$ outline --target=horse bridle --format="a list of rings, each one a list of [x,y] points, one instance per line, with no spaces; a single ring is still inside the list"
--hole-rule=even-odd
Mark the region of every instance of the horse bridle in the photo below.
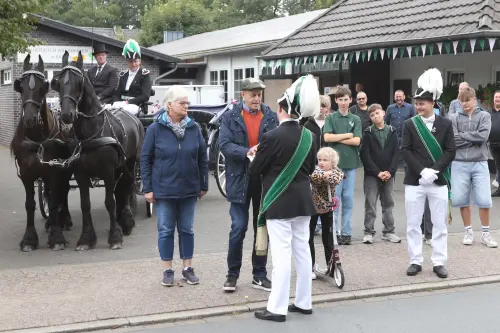
[[[77,99],[69,95],[64,95],[61,100],[61,106],[64,99],[68,99],[75,103],[76,111],[76,115],[77,117],[80,115],[86,116],[78,110],[78,106],[83,96],[84,90],[85,80],[85,76],[81,70],[74,66],[68,65],[63,68],[62,69],[60,73],[55,76],[60,76],[68,70],[81,77],[82,79],[82,84],[80,93]],[[69,80],[69,77],[67,77],[64,83],[66,84]]]
[[[28,84],[28,85],[31,90],[34,90],[35,86],[35,82],[34,80],[35,76],[45,81],[45,76],[42,72],[35,70],[29,70],[24,72],[23,72],[20,78],[20,81],[22,81],[29,76],[30,80]],[[36,106],[37,108],[37,123],[41,123],[41,110],[43,102],[43,96],[40,102],[30,99],[23,101],[22,106],[22,117],[24,117],[25,111],[25,106],[28,104],[32,104]]]

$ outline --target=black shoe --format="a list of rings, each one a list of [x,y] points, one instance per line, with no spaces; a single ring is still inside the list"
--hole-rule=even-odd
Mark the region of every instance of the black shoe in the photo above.
[[[259,310],[261,311],[256,311],[254,314],[256,318],[263,320],[266,320],[278,322],[285,322],[286,320],[286,316],[272,313],[267,310]]]
[[[493,193],[492,192],[491,197],[500,197],[500,189],[498,189]]]
[[[292,305],[289,305],[288,310],[290,312],[296,312],[307,315],[312,314],[313,310],[312,309],[306,310],[302,309],[298,307],[294,304],[290,304]]]
[[[266,277],[258,278],[259,277],[254,277],[252,283],[252,287],[256,289],[259,289],[264,290],[270,292],[271,290],[272,284],[270,280]]]
[[[411,264],[407,270],[407,275],[410,276],[414,276],[418,274],[418,273],[422,271],[422,266],[417,264]]]
[[[338,245],[343,245],[343,239],[342,235],[337,235],[337,239]]]
[[[434,266],[433,268],[433,272],[440,278],[446,278],[448,277],[448,273],[446,269],[442,265],[440,266]]]
[[[342,245],[351,245],[351,236],[342,236]]]
[[[224,283],[223,290],[229,292],[234,292],[236,289],[236,285],[238,277],[233,275],[228,275],[227,278],[226,282]]]

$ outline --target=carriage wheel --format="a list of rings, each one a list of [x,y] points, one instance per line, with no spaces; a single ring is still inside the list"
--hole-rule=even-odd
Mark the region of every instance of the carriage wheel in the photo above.
[[[217,152],[216,156],[217,158],[215,174],[216,182],[219,190],[221,194],[225,197],[226,197],[226,174],[225,161],[225,157],[220,150],[218,146],[216,152]]]
[[[133,174],[135,178],[134,179],[134,192],[135,194],[142,195],[142,180],[140,170],[140,162],[138,161],[135,162]]]
[[[153,207],[153,203],[150,203],[146,201],[146,213],[147,217],[151,217],[152,215]]]
[[[38,196],[39,206],[41,214],[44,219],[48,219],[49,215],[48,204],[48,198],[45,194],[45,189],[43,180],[38,180],[37,182],[38,192]]]
[[[333,279],[335,283],[339,289],[342,289],[345,283],[345,279],[343,269],[341,263],[336,263],[334,266],[333,275]]]

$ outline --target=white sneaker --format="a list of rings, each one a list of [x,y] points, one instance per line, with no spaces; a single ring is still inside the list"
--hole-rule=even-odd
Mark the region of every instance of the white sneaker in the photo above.
[[[497,187],[495,188],[499,188],[499,184],[497,180],[496,179],[492,181],[492,186]]]
[[[472,230],[470,231],[466,231],[465,234],[463,241],[463,244],[466,245],[473,245],[474,241],[474,238]]]
[[[312,280],[316,280],[317,278],[317,276],[313,270],[312,275]]]
[[[397,236],[393,233],[387,233],[382,236],[382,240],[385,240],[394,243],[399,243],[401,242],[401,238]]]
[[[373,236],[370,234],[368,234],[363,237],[363,243],[366,244],[373,244]]]
[[[487,233],[483,233],[481,237],[481,243],[485,245],[490,248],[495,248],[498,246],[497,242],[493,239],[490,233],[489,232]]]
[[[425,243],[430,246],[432,247],[432,239],[425,239]]]

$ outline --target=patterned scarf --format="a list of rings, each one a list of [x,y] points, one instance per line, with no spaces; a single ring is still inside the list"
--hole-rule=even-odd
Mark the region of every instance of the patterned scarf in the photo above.
[[[179,123],[174,123],[171,118],[168,114],[167,112],[164,112],[162,119],[169,127],[171,127],[174,133],[178,139],[182,140],[184,136],[186,127],[188,123],[188,119],[189,119],[187,116],[182,119]]]

